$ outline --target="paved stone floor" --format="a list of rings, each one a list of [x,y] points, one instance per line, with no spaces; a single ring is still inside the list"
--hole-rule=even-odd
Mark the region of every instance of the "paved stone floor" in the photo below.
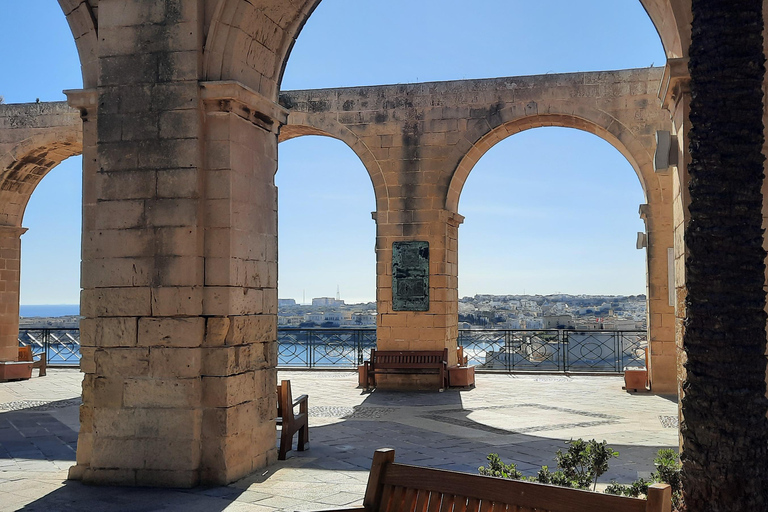
[[[553,454],[571,438],[606,440],[620,454],[600,481],[628,482],[653,471],[652,459],[658,449],[677,446],[675,398],[627,393],[621,389],[622,378],[479,374],[476,389],[444,392],[364,392],[356,388],[356,374],[349,372],[280,372],[279,379],[290,378],[294,395],[310,394],[310,449],[304,452],[290,451],[288,459],[227,487],[189,490],[175,490],[93,487],[65,481],[67,468],[74,463],[78,424],[78,410],[81,374],[75,370],[51,369],[45,377],[22,382],[0,383],[0,511],[13,510],[36,511],[142,511],[165,510],[201,511],[311,511],[361,503],[373,450],[383,446],[396,448],[396,461],[476,473],[488,453],[497,452],[505,462],[515,462],[525,474],[534,474],[543,463],[554,467]]]

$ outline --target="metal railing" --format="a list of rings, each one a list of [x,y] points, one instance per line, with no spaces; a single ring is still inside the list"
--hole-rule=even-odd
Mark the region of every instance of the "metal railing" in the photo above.
[[[355,368],[369,358],[371,349],[376,348],[376,328],[360,329],[324,329],[279,328],[278,333],[278,367],[285,368]]]
[[[580,331],[558,330],[460,330],[458,342],[462,347],[470,365],[474,365],[479,369],[506,372],[522,371],[565,372],[590,372],[622,373],[626,367],[645,367],[645,349],[648,334],[644,331]]]
[[[34,357],[43,353],[47,354],[47,361],[49,365],[80,366],[80,330],[75,328],[64,329],[50,328],[43,329],[20,329],[18,337],[19,346],[31,346]]]
[[[470,364],[481,370],[504,372],[583,372],[622,373],[626,367],[645,367],[645,348],[648,340],[646,331],[579,331],[557,330],[463,330],[459,331],[458,342]],[[278,368],[326,368],[353,369],[369,358],[371,349],[376,348],[376,328],[348,329],[325,329],[279,328],[278,333]],[[46,353],[50,365],[78,365],[80,358],[80,338],[78,329],[19,329],[19,346],[31,346],[35,355]]]

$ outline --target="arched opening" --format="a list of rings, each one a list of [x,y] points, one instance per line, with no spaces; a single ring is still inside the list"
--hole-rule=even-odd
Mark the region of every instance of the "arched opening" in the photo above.
[[[638,184],[632,165],[610,144],[596,136],[579,130],[552,127],[531,129],[506,138],[487,152],[475,165],[462,191],[459,211],[466,218],[460,232],[459,257],[459,291],[461,298],[477,294],[516,295],[582,294],[597,295],[644,295],[646,291],[644,251],[635,250],[636,233],[646,229],[638,215],[638,207],[645,202],[643,190]]]
[[[21,316],[58,317],[65,314],[77,314],[79,299],[82,168],[81,158],[69,158],[82,153],[82,136],[79,117],[64,104],[63,90],[82,88],[83,81],[75,38],[60,7],[45,0],[35,0],[7,6],[1,22],[0,39],[6,49],[4,63],[11,72],[0,75],[0,94],[7,105],[0,106],[4,132],[0,145],[0,226],[2,226],[4,248],[13,247],[8,253],[13,261],[4,256],[7,271],[13,266],[16,270],[2,274],[5,307],[0,322],[4,326],[0,361],[16,361],[18,350],[19,305],[71,304],[65,308],[21,308]],[[77,364],[80,352],[73,346],[68,362]],[[58,164],[62,164],[43,185],[38,187],[44,177]],[[68,326],[77,328],[73,317]],[[36,344],[34,353],[44,349]]]
[[[274,179],[278,188],[278,252],[280,256],[278,294],[282,304],[279,323],[283,325],[314,327],[352,327],[360,316],[353,313],[375,313],[375,254],[374,249],[375,227],[370,215],[375,207],[370,178],[360,159],[344,142],[326,136],[310,135],[291,139],[280,144],[280,167]],[[333,304],[338,298],[344,303]],[[326,312],[329,318],[319,318]]]
[[[81,275],[80,271],[81,255],[82,193],[82,156],[73,156],[62,162],[49,172],[35,189],[26,206],[23,222],[23,226],[29,230],[22,237],[19,307],[19,340],[23,344],[32,346],[33,352],[45,352],[48,364],[78,366],[80,360],[79,329]]]
[[[60,316],[46,314],[40,306],[62,306],[54,309],[69,315],[77,315],[79,310],[81,225],[82,219],[82,156],[73,156],[62,162],[49,172],[32,193],[26,207],[22,225],[29,230],[23,237],[21,287],[20,292],[21,316]],[[26,310],[37,314],[25,314],[25,306],[39,306]]]
[[[547,305],[553,311],[550,319],[542,318],[541,302],[553,302],[549,299],[540,299],[535,307],[531,304],[533,314],[504,314],[478,313],[474,299],[467,299],[459,309],[465,321],[496,324],[507,328],[579,327],[585,330],[605,328],[650,331],[649,335],[636,334],[649,342],[650,381],[657,391],[674,391],[675,375],[669,368],[674,364],[674,333],[664,326],[674,324],[673,274],[670,253],[673,243],[668,176],[654,173],[650,160],[648,136],[635,133],[624,122],[592,116],[549,115],[526,117],[501,125],[480,138],[457,167],[448,193],[447,208],[454,211],[469,175],[485,159],[501,169],[522,169],[517,173],[487,173],[488,179],[510,184],[510,189],[481,184],[490,196],[477,205],[479,217],[485,213],[492,232],[499,235],[498,249],[474,256],[471,249],[487,238],[462,227],[459,240],[459,261],[460,297],[487,293],[467,286],[473,281],[483,282],[483,275],[472,275],[472,268],[489,269],[486,287],[520,285],[514,290],[497,290],[498,295],[580,295],[584,294],[633,296],[632,314],[617,315],[615,305],[596,310],[593,303],[573,318],[560,322],[559,315],[567,316],[564,306]],[[620,239],[618,234],[610,235],[612,223],[575,225],[579,200],[592,194],[597,196],[586,200],[581,209],[603,204],[624,212],[623,246],[611,248],[606,242]],[[589,179],[602,157],[614,169],[626,169],[622,176],[609,175],[623,180],[623,186],[616,185],[606,197],[601,197],[600,178]],[[536,227],[535,217],[515,222],[505,231],[497,225],[504,218],[509,221],[514,213],[541,212],[552,215],[565,204],[571,204],[572,211],[553,216],[552,225]],[[548,187],[554,197],[548,210],[546,197],[532,188],[516,202],[513,195],[529,186]],[[627,365],[617,359],[613,362],[599,361],[600,365],[621,370]],[[526,250],[524,233],[543,244]],[[518,261],[510,265],[494,255],[514,254]],[[567,355],[549,354],[558,358],[557,367],[568,366]],[[566,151],[552,144],[552,133],[558,134]],[[635,251],[639,232],[643,234],[644,252]],[[617,269],[606,264],[608,255],[616,255]],[[503,191],[495,207],[490,197],[498,190]],[[596,220],[613,221],[616,217],[597,214]],[[574,278],[583,276],[582,289],[575,288]],[[518,154],[504,152],[504,147],[520,149]],[[635,260],[636,270],[621,266]],[[471,212],[460,211],[469,217],[465,223],[471,225]],[[635,276],[634,286],[627,280],[628,276]],[[501,233],[518,233],[512,239]],[[636,192],[635,200],[623,196]],[[633,349],[638,337],[630,339]],[[662,353],[669,349],[669,361]],[[535,206],[524,204],[530,198]],[[548,290],[539,288],[544,281]],[[646,365],[642,358],[636,365]],[[567,225],[572,229],[558,230]]]

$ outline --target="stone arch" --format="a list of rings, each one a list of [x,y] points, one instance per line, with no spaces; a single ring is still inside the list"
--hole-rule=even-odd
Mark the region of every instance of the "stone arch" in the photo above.
[[[640,207],[641,218],[645,221],[647,234],[646,257],[648,309],[649,313],[650,377],[651,384],[656,392],[672,393],[675,389],[675,366],[674,331],[668,328],[674,321],[674,308],[670,301],[669,249],[674,246],[672,214],[672,182],[670,173],[656,174],[653,169],[652,153],[654,146],[653,134],[656,129],[666,129],[666,122],[671,126],[671,121],[665,120],[662,126],[649,122],[646,129],[638,133],[604,112],[590,109],[579,109],[579,115],[571,113],[534,114],[499,123],[483,132],[476,131],[467,135],[471,146],[459,163],[452,176],[446,199],[446,210],[458,215],[458,205],[462,189],[470,173],[481,157],[500,141],[514,134],[530,129],[547,126],[574,128],[591,133],[605,140],[617,149],[634,168],[644,192],[646,204]],[[509,119],[509,115],[502,110],[499,117]]]
[[[19,316],[21,242],[20,237],[26,230],[22,225],[23,215],[29,200],[37,185],[50,170],[67,158],[82,153],[82,132],[79,126],[74,126],[40,131],[18,141],[0,145],[0,248],[2,252],[0,264],[4,270],[0,282],[3,292],[0,302],[0,364],[6,361],[15,361],[17,356]]]
[[[46,174],[63,161],[72,156],[83,154],[82,129],[78,125],[67,128],[62,128],[37,134],[16,144],[11,150],[0,156],[0,225],[6,226],[21,227],[24,213],[29,200],[36,187]]]
[[[691,38],[691,0],[640,0],[656,29],[664,47],[667,58],[676,58],[687,57]]]
[[[96,87],[98,82],[98,0],[59,0],[60,6],[66,17],[76,43],[81,64],[83,83],[85,89]]]
[[[540,114],[522,117],[494,127],[485,132],[477,131],[466,135],[472,146],[461,159],[452,176],[446,198],[445,207],[449,212],[458,213],[458,206],[462,189],[475,165],[493,146],[510,136],[529,129],[550,126],[579,129],[593,134],[607,141],[627,159],[636,172],[647,201],[661,201],[661,191],[655,178],[653,170],[651,146],[645,145],[626,127],[617,120],[604,112],[595,111],[588,117],[578,116],[574,114],[558,113]]]
[[[235,80],[276,101],[286,63],[299,33],[321,0],[298,0],[292,3],[281,0],[262,0],[257,4],[244,0],[220,0],[213,11],[208,28],[204,57],[203,72],[206,80]],[[656,28],[668,58],[686,57],[690,39],[690,0],[639,0]]]
[[[385,210],[388,203],[389,193],[384,174],[378,161],[368,146],[351,130],[334,119],[323,118],[319,119],[300,113],[291,113],[288,119],[288,124],[282,127],[279,136],[279,143],[295,138],[308,135],[314,135],[330,137],[344,142],[358,157],[367,171],[373,187],[377,211]]]
[[[302,28],[321,0],[302,0],[291,2],[280,0],[261,0],[258,4],[244,0],[220,0],[214,9],[208,29],[203,60],[203,72],[206,80],[236,80],[267,97],[276,100],[287,58]]]

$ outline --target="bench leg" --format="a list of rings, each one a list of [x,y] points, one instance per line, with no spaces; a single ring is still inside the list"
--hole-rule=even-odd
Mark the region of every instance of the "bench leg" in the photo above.
[[[308,421],[299,429],[298,436],[298,451],[304,451],[306,448],[306,446],[309,442],[309,436]]]
[[[46,373],[47,367],[47,355],[44,351],[41,355],[39,371],[39,373],[38,377],[41,377],[46,376],[47,372]]]
[[[281,432],[280,444],[279,447],[278,460],[286,460],[287,451],[291,450],[292,444],[292,433],[288,427],[284,423]]]

